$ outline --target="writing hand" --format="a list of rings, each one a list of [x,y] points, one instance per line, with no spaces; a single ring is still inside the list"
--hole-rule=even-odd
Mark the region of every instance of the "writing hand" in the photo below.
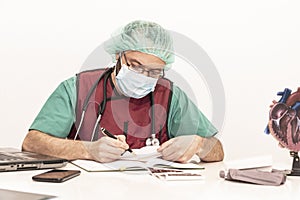
[[[107,136],[102,137],[98,140],[94,142],[90,142],[88,146],[88,150],[92,156],[93,160],[95,160],[101,162],[111,162],[120,159],[121,155],[125,150],[129,148],[129,145],[126,143],[124,135],[118,135],[120,136],[116,136],[118,140],[109,137]]]

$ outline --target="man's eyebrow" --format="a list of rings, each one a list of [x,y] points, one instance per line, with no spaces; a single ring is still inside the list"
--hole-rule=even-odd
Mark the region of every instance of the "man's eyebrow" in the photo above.
[[[140,62],[140,61],[135,58],[130,58],[126,57],[127,59],[128,62],[129,60],[129,64],[132,64],[132,62],[135,62],[139,64],[137,65],[146,66]],[[161,68],[156,68],[158,69],[151,69],[154,70],[161,70]]]
[[[128,61],[129,59],[130,63],[135,62],[139,64],[139,65],[143,65],[140,61],[134,58],[129,58]]]

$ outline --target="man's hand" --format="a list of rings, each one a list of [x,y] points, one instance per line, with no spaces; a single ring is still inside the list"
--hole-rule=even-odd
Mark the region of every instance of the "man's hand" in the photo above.
[[[105,163],[106,162],[111,162],[120,158],[122,153],[127,149],[129,148],[129,145],[126,143],[124,135],[118,135],[120,136],[115,136],[119,139],[118,140],[105,136],[94,142],[87,143],[87,149],[92,157],[92,159],[101,162]]]
[[[70,140],[62,138],[58,138],[44,133],[36,130],[29,131],[24,140],[22,146],[22,150],[53,156],[63,158],[69,160],[83,159],[86,160],[93,160],[101,162],[108,162],[113,161],[120,158],[122,153],[129,148],[129,147],[125,140],[125,136],[123,135],[115,136],[119,139],[112,139],[107,136],[103,137],[98,140],[93,142],[85,141]]]
[[[202,144],[203,140],[203,138],[197,135],[187,135],[185,136],[181,136],[173,138],[164,143],[159,147],[158,151],[162,153],[162,155],[163,159],[185,163],[192,158],[193,155],[198,152]]]

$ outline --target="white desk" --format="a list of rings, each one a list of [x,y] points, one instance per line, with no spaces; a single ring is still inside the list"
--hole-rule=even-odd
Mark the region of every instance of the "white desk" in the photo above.
[[[217,163],[204,163],[205,170],[203,172],[205,179],[201,181],[179,181],[169,182],[163,181],[149,175],[135,175],[122,172],[97,172],[89,173],[82,170],[81,175],[63,183],[45,183],[32,181],[31,177],[42,172],[48,170],[27,171],[19,172],[10,172],[0,173],[0,188],[20,191],[54,195],[59,197],[58,199],[70,200],[83,199],[99,199],[103,200],[107,199],[128,199],[132,200],[136,199],[140,200],[143,199],[170,199],[174,200],[179,199],[181,200],[186,199],[242,199],[278,199],[282,200],[287,199],[298,199],[300,195],[300,177],[289,177],[284,185],[280,186],[265,186],[241,183],[225,181],[219,177],[219,170],[223,168],[223,162]],[[69,163],[65,168],[70,169],[78,169]]]

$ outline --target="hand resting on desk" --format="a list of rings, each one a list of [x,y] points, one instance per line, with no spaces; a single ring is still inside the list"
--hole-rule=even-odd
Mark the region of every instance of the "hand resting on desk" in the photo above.
[[[162,158],[166,160],[175,161],[185,163],[191,159],[196,153],[202,161],[209,162],[221,161],[224,157],[224,154],[222,145],[218,139],[214,137],[206,138],[201,137],[197,135],[187,135],[183,136],[180,136],[173,138],[162,144],[158,150],[162,154]]]

